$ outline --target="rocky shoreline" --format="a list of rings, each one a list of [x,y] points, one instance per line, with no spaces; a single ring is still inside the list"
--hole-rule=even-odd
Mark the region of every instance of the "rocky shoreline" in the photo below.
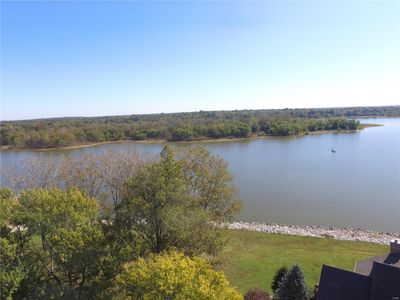
[[[290,235],[305,236],[312,237],[329,238],[339,240],[358,241],[362,241],[388,245],[390,241],[395,239],[400,240],[400,233],[389,233],[379,232],[355,228],[333,227],[327,227],[307,225],[287,225],[272,223],[244,222],[235,222],[222,224],[225,228],[233,230],[245,230],[269,233],[274,233]]]

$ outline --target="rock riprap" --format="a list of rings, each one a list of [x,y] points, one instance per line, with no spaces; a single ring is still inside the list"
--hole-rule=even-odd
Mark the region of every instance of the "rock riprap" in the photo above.
[[[329,227],[306,225],[287,225],[272,223],[244,222],[233,222],[231,223],[225,223],[221,226],[234,230],[245,230],[269,233],[274,233],[292,235],[315,237],[328,238],[339,240],[359,241],[363,241],[381,244],[389,244],[392,239],[400,239],[400,234],[398,233],[379,232],[355,228],[333,227]]]

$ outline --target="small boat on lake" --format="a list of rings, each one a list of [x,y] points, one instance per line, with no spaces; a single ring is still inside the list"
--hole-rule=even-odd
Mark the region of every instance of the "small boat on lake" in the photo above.
[[[332,147],[331,150],[331,152],[334,153],[336,153],[336,149],[335,151]]]

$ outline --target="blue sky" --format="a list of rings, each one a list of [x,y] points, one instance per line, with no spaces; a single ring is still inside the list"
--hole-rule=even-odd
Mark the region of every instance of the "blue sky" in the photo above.
[[[378,105],[400,104],[400,2],[333,1],[279,2],[222,1],[192,2],[145,2],[123,1],[119,2],[1,1],[1,120],[69,116],[93,116],[207,110]]]

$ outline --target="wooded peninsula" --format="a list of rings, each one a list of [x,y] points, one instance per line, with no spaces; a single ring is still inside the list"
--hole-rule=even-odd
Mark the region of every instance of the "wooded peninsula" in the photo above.
[[[322,131],[355,130],[360,129],[360,122],[354,119],[360,117],[391,117],[400,116],[400,106],[382,106],[378,107],[315,108],[309,109],[280,109],[258,110],[206,111],[179,113],[92,117],[75,117],[12,121],[0,121],[0,146],[8,148],[52,148],[72,146],[82,144],[124,140],[132,140],[137,141],[146,140],[187,141],[228,138],[248,138],[254,136],[287,136]]]

